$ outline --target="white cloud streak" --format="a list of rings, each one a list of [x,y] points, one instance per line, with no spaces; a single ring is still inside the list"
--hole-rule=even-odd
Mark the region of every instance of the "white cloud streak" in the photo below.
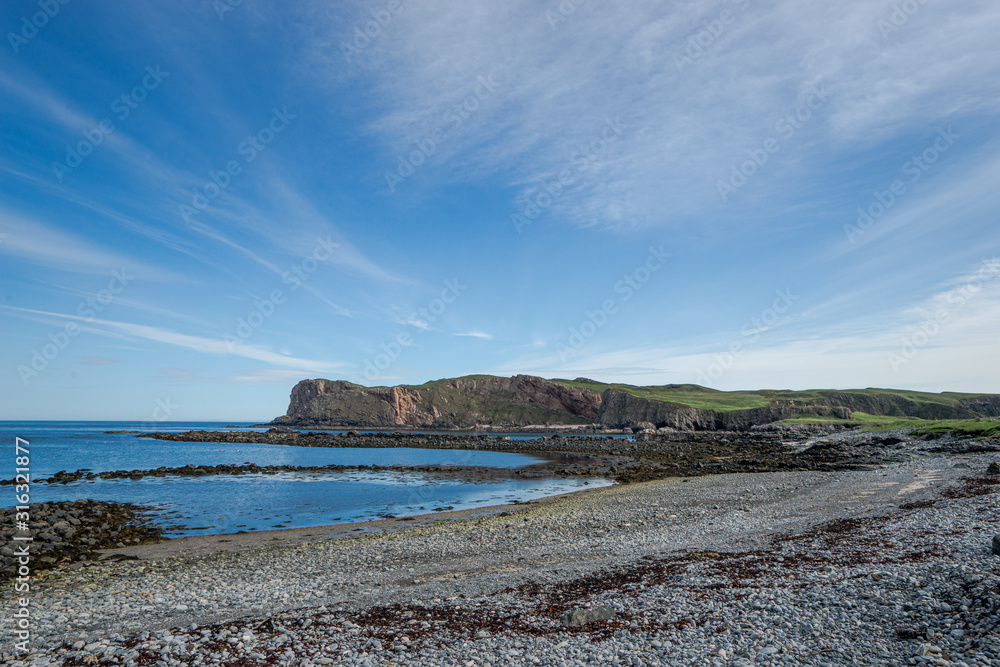
[[[230,341],[186,334],[159,327],[94,318],[86,318],[78,316],[0,305],[0,309],[37,316],[48,317],[57,320],[83,322],[81,330],[121,335],[151,341],[215,356],[234,356],[246,358],[281,367],[293,367],[304,371],[323,372],[335,372],[345,367],[343,364],[317,360],[298,358],[277,353],[267,348],[237,340]]]
[[[825,161],[964,115],[990,115],[1000,110],[999,7],[990,2],[928,3],[886,40],[877,23],[892,16],[893,1],[850,0],[824,5],[759,0],[708,5],[697,2],[582,2],[568,19],[551,27],[543,12],[557,9],[558,3],[511,2],[458,4],[439,0],[411,5],[348,66],[336,45],[351,38],[350,23],[325,21],[325,10],[315,9],[312,60],[327,67],[329,81],[338,82],[352,69],[376,82],[370,90],[376,112],[370,131],[385,146],[387,167],[442,124],[445,110],[468,95],[478,76],[493,73],[502,84],[496,94],[443,141],[423,171],[434,174],[434,182],[474,180],[503,173],[524,193],[568,166],[578,148],[591,142],[607,118],[620,117],[625,129],[619,143],[607,147],[551,211],[577,224],[610,226],[677,225],[720,209],[715,184],[749,150],[775,134],[775,122],[799,106],[811,85],[826,88],[830,101],[755,181],[753,188],[787,200],[792,185],[815,174]],[[733,11],[737,18],[693,61],[678,70],[673,58],[724,8]]]

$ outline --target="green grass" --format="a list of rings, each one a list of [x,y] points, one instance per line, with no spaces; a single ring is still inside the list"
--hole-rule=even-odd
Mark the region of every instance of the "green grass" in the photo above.
[[[752,392],[748,391],[726,392],[694,385],[637,386],[617,383],[609,384],[596,382],[557,379],[552,381],[567,386],[591,390],[600,393],[608,389],[617,389],[640,398],[684,405],[700,409],[726,411],[767,406],[775,400],[765,394],[783,394],[792,392]]]
[[[825,425],[833,424],[850,425],[860,425],[856,420],[850,420],[833,417],[828,417],[813,415],[802,415],[798,417],[781,420],[774,423],[794,425],[808,425],[812,424]]]
[[[819,425],[840,424],[861,427],[864,432],[880,432],[908,428],[916,429],[912,433],[917,436],[932,433],[952,433],[977,437],[995,437],[1000,435],[1000,420],[990,422],[988,419],[976,420],[928,420],[924,419],[877,416],[856,412],[853,420],[848,420],[810,415],[805,415],[795,418],[783,420],[776,423],[800,425],[815,424]]]
[[[866,432],[877,432],[908,428],[917,428],[933,422],[923,419],[912,417],[903,417],[872,415],[860,412],[854,412],[854,421]]]
[[[795,418],[782,420],[776,423],[796,425],[829,425],[834,424],[861,427],[864,432],[879,432],[898,429],[920,427],[934,422],[917,418],[875,416],[855,411],[853,420],[813,415],[802,415]]]
[[[1000,435],[1000,421],[991,421],[987,419],[980,420],[946,420],[931,422],[913,433],[919,435],[934,433],[953,433],[959,435],[966,435],[974,437],[994,437]]]

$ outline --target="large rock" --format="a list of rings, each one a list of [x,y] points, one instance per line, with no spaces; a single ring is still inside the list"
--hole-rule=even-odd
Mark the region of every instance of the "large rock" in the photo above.
[[[617,616],[613,608],[605,606],[599,606],[585,609],[581,608],[569,611],[563,614],[560,619],[563,625],[572,627],[586,624],[595,621],[613,619]]]
[[[1000,535],[995,535],[992,540],[992,554],[996,555],[1000,555]]]

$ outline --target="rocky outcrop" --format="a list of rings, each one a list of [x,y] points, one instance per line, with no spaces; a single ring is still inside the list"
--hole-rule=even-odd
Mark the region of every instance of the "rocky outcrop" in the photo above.
[[[967,405],[965,401],[996,398],[987,396],[948,404],[915,401],[898,394],[886,393],[872,394],[848,392],[828,392],[827,397],[830,404],[846,407],[853,411],[861,412],[872,415],[921,418],[934,420],[941,419],[968,419],[983,416]]]
[[[640,398],[618,389],[609,389],[603,392],[600,410],[597,416],[597,422],[608,428],[629,428],[641,422],[649,422],[658,427],[668,427],[681,430],[715,430],[719,424],[716,412],[697,409],[684,405]]]
[[[374,390],[347,382],[318,379],[302,381],[296,384],[291,393],[290,402],[285,421],[289,423],[302,424],[389,427],[397,424],[396,415],[391,402]]]
[[[101,555],[98,550],[158,541],[164,532],[149,519],[148,509],[130,504],[90,500],[38,503],[30,506],[30,521],[25,528],[16,508],[0,509],[0,571],[13,576],[24,563],[19,555],[21,549],[30,544],[30,564],[32,570],[44,570],[53,568],[59,563],[98,559]],[[31,538],[30,543],[24,538]]]
[[[608,389],[602,395],[602,406],[597,419],[600,424],[608,428],[628,428],[640,422],[650,422],[658,428],[669,428],[681,430],[744,430],[756,425],[767,424],[804,415],[811,415],[851,419],[853,415],[849,409],[837,406],[813,405],[792,401],[777,401],[772,405],[744,410],[718,411],[698,409],[679,404],[640,398],[616,389]]]
[[[1000,396],[994,395],[983,395],[971,398],[961,399],[956,402],[959,408],[966,409],[985,417],[1000,417]]]
[[[443,380],[419,386],[365,387],[348,382],[319,379],[301,381],[293,388],[287,414],[276,423],[300,425],[367,427],[470,428],[478,425],[511,426],[593,423],[600,408],[601,396],[592,390],[570,387],[526,374],[509,378],[474,376]]]
[[[743,410],[736,410],[720,413],[719,418],[720,428],[724,430],[745,430],[757,425],[767,424],[786,419],[791,419],[804,416],[829,417],[848,420],[854,418],[851,410],[842,406],[814,405],[792,402],[784,402],[775,405]]]

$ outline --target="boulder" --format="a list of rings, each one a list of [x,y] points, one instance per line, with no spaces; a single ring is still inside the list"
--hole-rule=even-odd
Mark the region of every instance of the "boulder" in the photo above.
[[[561,621],[563,625],[571,627],[579,626],[595,621],[613,619],[617,616],[613,608],[605,606],[600,606],[587,609],[578,608],[564,613],[561,617]]]

